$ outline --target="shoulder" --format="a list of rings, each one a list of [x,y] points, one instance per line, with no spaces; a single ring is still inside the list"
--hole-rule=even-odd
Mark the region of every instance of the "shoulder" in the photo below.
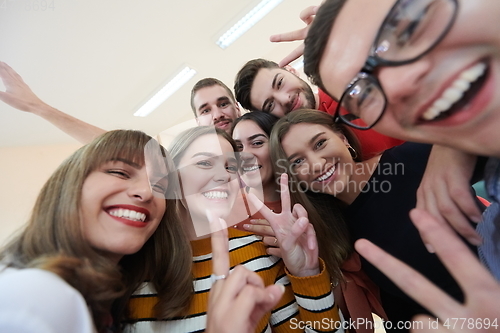
[[[91,316],[84,299],[80,293],[55,274],[41,269],[16,269],[9,268],[0,270],[0,331],[28,332],[35,324],[38,332],[94,332]]]
[[[393,148],[387,150],[383,153],[380,161],[381,167],[385,166],[384,163],[389,164],[404,164],[406,170],[411,170],[419,174],[423,174],[433,145],[409,142],[407,142]]]

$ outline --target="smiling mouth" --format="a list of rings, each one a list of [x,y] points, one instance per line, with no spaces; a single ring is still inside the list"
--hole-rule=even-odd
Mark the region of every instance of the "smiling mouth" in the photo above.
[[[228,197],[228,192],[226,191],[208,191],[201,193],[208,199],[212,199],[210,200],[217,199],[227,199]]]
[[[469,104],[470,102],[480,90],[486,81],[488,70],[488,65],[485,60],[463,71],[444,92],[421,116],[421,120],[425,122],[442,120],[454,114]]]
[[[112,209],[108,211],[108,214],[117,217],[127,219],[133,221],[145,222],[147,217],[146,214],[132,210],[120,208],[116,208],[118,209]]]
[[[315,179],[315,181],[320,182],[322,182],[328,179],[333,175],[336,170],[336,165],[333,165],[331,168],[320,176]]]
[[[261,169],[263,167],[259,165],[251,165],[253,166],[243,167],[242,168],[243,172],[245,173],[250,172]]]

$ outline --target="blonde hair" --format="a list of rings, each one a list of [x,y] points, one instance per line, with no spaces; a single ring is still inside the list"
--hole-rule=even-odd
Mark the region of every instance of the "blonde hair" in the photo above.
[[[124,256],[117,267],[86,241],[81,230],[81,196],[83,184],[88,175],[97,168],[110,160],[125,159],[144,166],[144,148],[152,138],[140,131],[119,130],[106,133],[80,149],[63,162],[44,185],[38,197],[27,225],[20,235],[8,244],[0,254],[0,260],[8,266],[19,268],[35,267],[52,271],[60,276],[82,294],[91,309],[96,327],[101,331],[104,319],[112,305],[112,314],[116,323],[123,319],[128,299],[135,289],[145,280],[151,281],[157,290],[159,301],[155,309],[159,317],[169,317],[180,313],[190,304],[193,288],[191,281],[191,249],[175,208],[168,200],[166,211],[158,228],[142,248],[135,254]],[[165,163],[167,170],[174,170],[165,149],[158,145],[156,163]],[[175,189],[177,180],[174,173],[169,172],[169,191]]]

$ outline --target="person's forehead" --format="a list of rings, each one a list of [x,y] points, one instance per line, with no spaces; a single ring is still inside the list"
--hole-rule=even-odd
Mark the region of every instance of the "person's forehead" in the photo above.
[[[258,134],[264,134],[265,136],[265,133],[255,121],[246,119],[248,120],[243,120],[238,123],[235,127],[233,131],[233,139],[243,141],[247,139],[251,136]]]
[[[363,66],[381,24],[396,0],[351,0],[346,1],[336,18],[328,39],[327,44],[321,58],[319,66],[319,74],[324,85],[330,94],[337,98],[339,98],[346,87]]]
[[[196,109],[201,105],[207,103],[211,104],[212,103],[216,103],[219,99],[223,98],[227,98],[231,103],[232,101],[227,90],[223,87],[219,85],[212,85],[214,86],[205,87],[198,90],[195,94],[193,100]]]

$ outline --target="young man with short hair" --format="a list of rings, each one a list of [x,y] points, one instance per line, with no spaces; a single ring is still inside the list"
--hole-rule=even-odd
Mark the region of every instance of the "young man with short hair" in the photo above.
[[[191,90],[191,107],[195,116],[198,125],[203,126],[212,125],[225,131],[229,134],[233,121],[241,115],[239,107],[232,92],[224,83],[217,79],[213,78],[204,78],[196,83]]]
[[[300,78],[295,70],[291,67],[282,68],[275,62],[263,59],[254,59],[246,63],[237,74],[234,87],[236,98],[244,108],[253,111],[264,111],[279,117],[298,109],[317,109],[332,114],[337,104],[326,94],[320,90],[315,94],[308,83]],[[363,148],[363,158],[370,158],[389,148],[400,144],[405,141],[392,138],[373,131],[361,131],[353,129]]]
[[[479,224],[484,240],[482,256],[485,262],[498,278],[500,239],[499,235],[500,219],[498,212],[500,173],[500,96],[496,94],[500,62],[500,29],[497,23],[500,12],[500,1],[423,0],[401,1],[327,0],[318,11],[307,37],[305,51],[305,70],[315,83],[340,102],[348,110],[338,118],[346,123],[354,116],[362,118],[366,125],[384,133],[409,140],[441,144],[473,154],[490,156],[486,171],[487,189],[495,202],[486,211],[484,221]],[[416,210],[411,216],[427,244],[431,245],[459,282],[467,296],[464,304],[457,303],[418,273],[366,241],[357,244],[357,249],[415,299],[439,316],[444,325],[453,317],[464,317],[495,322],[496,326],[488,326],[493,330],[498,330],[500,285],[479,266],[476,259],[466,250],[449,226],[437,222],[432,216]],[[477,324],[466,327],[469,331],[481,330]],[[458,332],[457,327],[447,327]]]

